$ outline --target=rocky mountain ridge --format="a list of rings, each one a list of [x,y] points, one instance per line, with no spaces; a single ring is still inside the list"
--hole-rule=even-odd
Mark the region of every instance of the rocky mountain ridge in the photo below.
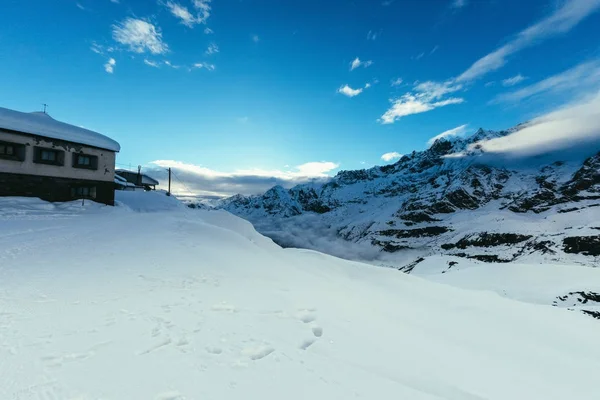
[[[451,140],[440,138],[427,150],[405,155],[394,164],[353,171],[341,171],[327,183],[301,185],[288,189],[277,186],[258,196],[235,196],[222,201],[218,206],[252,222],[259,231],[284,246],[310,248],[347,258],[377,261],[401,268],[424,255],[441,253],[491,262],[507,262],[526,257],[539,257],[552,262],[559,262],[567,257],[580,264],[595,265],[600,255],[600,197],[600,152],[582,161],[555,161],[543,164],[532,163],[514,166],[483,162],[478,142],[504,136],[518,130],[518,126],[508,131],[487,131],[480,129],[471,137]]]

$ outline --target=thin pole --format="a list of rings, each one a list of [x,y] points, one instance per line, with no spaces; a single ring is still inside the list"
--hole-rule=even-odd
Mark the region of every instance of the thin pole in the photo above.
[[[171,168],[168,168],[168,189],[167,196],[170,196],[171,194]]]

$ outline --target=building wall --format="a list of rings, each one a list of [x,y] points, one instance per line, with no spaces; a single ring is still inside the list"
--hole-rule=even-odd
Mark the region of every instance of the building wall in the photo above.
[[[83,198],[88,198],[100,203],[114,205],[114,198],[115,186],[114,182],[86,180],[62,178],[0,172],[0,196],[11,196],[38,197],[46,201],[59,202],[71,201]],[[93,196],[82,196],[72,192],[79,187],[93,188]]]
[[[0,129],[0,141],[12,142],[25,145],[25,161],[8,160],[0,158],[0,173],[20,174],[62,178],[80,180],[90,180],[114,183],[115,161],[115,153],[111,151],[67,142],[53,139],[15,133]],[[60,166],[34,163],[34,150],[35,146],[64,151],[64,165]],[[72,167],[72,157],[76,152],[98,157],[97,170],[76,168]]]

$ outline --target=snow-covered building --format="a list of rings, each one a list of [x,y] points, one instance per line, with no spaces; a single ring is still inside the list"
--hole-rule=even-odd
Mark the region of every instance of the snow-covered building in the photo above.
[[[147,190],[155,190],[157,185],[159,185],[159,182],[153,178],[145,174],[121,169],[116,170],[116,175],[124,179],[129,183],[139,188],[143,188]]]
[[[120,151],[120,145],[115,141],[99,133],[58,121],[43,112],[24,113],[0,107],[0,196],[22,196],[37,197],[50,201],[66,201],[83,198],[88,198],[106,204],[114,204],[114,184],[116,152]]]

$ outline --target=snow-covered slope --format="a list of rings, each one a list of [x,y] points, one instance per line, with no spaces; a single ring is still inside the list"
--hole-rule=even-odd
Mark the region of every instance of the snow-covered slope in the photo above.
[[[569,154],[556,154],[524,160],[508,159],[482,153],[476,145],[478,141],[499,137],[514,131],[520,127],[500,132],[479,130],[471,137],[453,140],[439,139],[427,150],[406,155],[395,164],[358,171],[342,171],[327,183],[302,185],[286,190],[277,186],[260,196],[235,196],[221,202],[219,206],[252,222],[257,230],[284,246],[314,249],[345,258],[403,267],[422,257],[443,254],[491,262],[519,262],[543,261],[552,263],[594,265],[600,263],[600,153],[577,158]]]
[[[119,192],[117,208],[88,203],[51,204],[32,199],[0,198],[0,399],[156,400],[227,399],[365,399],[478,400],[595,398],[600,367],[600,323],[584,315],[545,305],[507,299],[491,291],[477,291],[435,283],[396,271],[343,260],[308,250],[283,249],[257,233],[249,223],[222,211],[192,210],[159,193]],[[562,286],[557,281],[537,283],[545,292],[600,284],[599,269],[588,269]],[[421,263],[430,274],[447,269],[447,260],[428,259]]]

